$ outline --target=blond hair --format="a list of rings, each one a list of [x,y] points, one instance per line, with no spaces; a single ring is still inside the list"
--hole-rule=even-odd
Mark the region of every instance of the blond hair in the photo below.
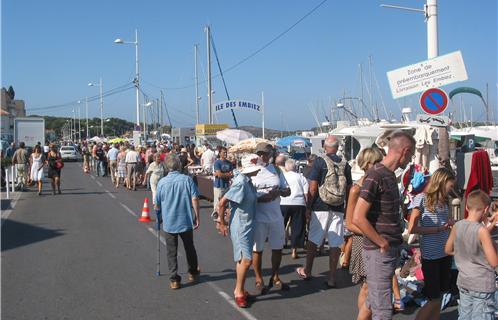
[[[375,164],[383,159],[383,155],[382,153],[378,148],[374,147],[369,147],[360,151],[358,155],[357,162],[360,168],[364,171],[368,170],[368,165],[371,164]]]
[[[477,210],[482,210],[486,208],[486,207],[490,205],[491,201],[490,197],[483,191],[479,189],[471,192],[467,197],[466,203],[466,207],[470,210],[474,209]]]
[[[426,193],[426,207],[430,212],[435,212],[437,204],[442,204],[447,200],[446,187],[445,187],[448,181],[455,180],[455,175],[448,169],[443,167],[436,170],[431,177],[428,186]]]

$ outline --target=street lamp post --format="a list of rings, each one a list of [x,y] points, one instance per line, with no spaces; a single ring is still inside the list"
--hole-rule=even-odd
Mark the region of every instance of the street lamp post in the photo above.
[[[139,30],[135,29],[135,41],[125,41],[119,38],[114,41],[114,43],[119,44],[134,44],[135,46],[135,59],[136,75],[134,80],[136,89],[136,124],[139,128],[140,124],[140,100],[139,96],[140,86],[139,62],[139,52],[138,31]]]
[[[100,78],[98,83],[100,94],[100,101],[101,125],[101,137],[105,136],[104,135],[104,126],[103,121],[104,123],[103,114],[103,91],[102,78]],[[93,83],[89,83],[88,86],[95,86],[97,85]]]
[[[86,140],[90,139],[89,138],[89,127],[88,110],[88,97],[85,97],[85,105],[86,111],[85,109],[86,115]]]

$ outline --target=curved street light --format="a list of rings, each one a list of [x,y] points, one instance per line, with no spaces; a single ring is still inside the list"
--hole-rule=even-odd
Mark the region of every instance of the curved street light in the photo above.
[[[88,86],[99,86],[100,96],[100,104],[101,122],[101,134],[102,138],[104,136],[103,119],[103,91],[102,78],[100,78],[98,84],[92,83],[93,82],[88,83]]]

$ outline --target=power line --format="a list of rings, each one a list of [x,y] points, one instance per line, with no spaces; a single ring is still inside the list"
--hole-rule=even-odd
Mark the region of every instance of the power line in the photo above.
[[[66,103],[48,106],[40,107],[30,108],[25,111],[29,112],[34,111],[47,110],[60,109],[68,107],[74,107],[74,105],[84,100],[84,98],[74,100]],[[106,97],[126,91],[132,88],[134,88],[134,84],[131,82],[112,89],[107,91],[103,92],[102,97]],[[88,102],[96,101],[100,99],[100,94],[88,97]]]
[[[260,48],[241,60],[235,64],[222,71],[222,72],[226,73],[236,68],[255,56],[278,40],[293,29],[295,27],[318,9],[329,0],[323,0],[293,24],[264,45]],[[177,87],[171,87],[169,88],[163,87],[147,82],[150,85],[160,89],[169,90],[177,90],[191,88],[195,86],[195,84],[191,84],[183,86]],[[217,78],[221,76],[221,72],[211,77],[213,78]],[[206,83],[207,79],[199,83],[201,84]],[[147,81],[141,80],[145,82]]]

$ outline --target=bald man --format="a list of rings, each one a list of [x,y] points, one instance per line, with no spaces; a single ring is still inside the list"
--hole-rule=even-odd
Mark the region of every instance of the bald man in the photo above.
[[[362,232],[364,236],[363,245],[363,257],[367,274],[368,294],[365,304],[361,307],[360,314],[371,310],[373,320],[380,319],[392,319],[392,302],[391,297],[392,287],[392,279],[399,254],[399,247],[402,243],[402,229],[400,221],[400,196],[396,177],[394,171],[399,168],[404,168],[412,160],[415,150],[415,141],[412,135],[404,131],[396,131],[391,135],[388,145],[388,153],[381,162],[376,164],[367,171],[353,215],[353,222]]]
[[[326,176],[328,172],[326,157],[333,161],[338,169],[338,175],[344,175],[346,179],[345,197],[347,195],[349,188],[352,184],[351,168],[347,162],[336,154],[339,147],[339,140],[334,136],[328,136],[324,143],[324,148],[327,154],[317,157],[313,164],[308,177],[309,183],[309,194],[306,213],[307,219],[310,220],[305,266],[295,269],[301,279],[306,279],[310,278],[317,247],[320,246],[326,237],[328,238],[329,250],[329,273],[328,278],[324,285],[328,288],[334,288],[336,285],[336,271],[340,253],[340,247],[344,242],[344,215],[345,209],[343,204],[336,206],[329,205],[322,200],[319,195],[319,186],[323,185]]]

